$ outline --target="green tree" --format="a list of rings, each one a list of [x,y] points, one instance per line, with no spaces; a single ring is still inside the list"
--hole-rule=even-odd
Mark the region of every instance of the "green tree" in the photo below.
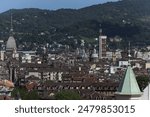
[[[39,100],[40,99],[38,94],[36,90],[32,90],[34,91],[31,91],[26,94],[24,99],[27,100]]]
[[[143,91],[146,87],[147,86],[149,81],[149,77],[147,76],[140,76],[136,77],[136,78],[141,91]]]
[[[55,99],[58,100],[81,100],[81,98],[79,94],[73,91],[66,90],[62,90],[64,91],[61,91],[57,93],[56,92]]]
[[[14,97],[16,99],[21,98],[23,100],[36,100],[40,99],[40,98],[37,91],[35,90],[29,92],[24,88],[14,88],[14,90],[12,92],[12,97]]]
[[[27,90],[24,88],[15,87],[11,94],[12,94],[12,98],[13,96],[16,100],[17,99],[19,98],[24,99],[25,95],[27,94]]]

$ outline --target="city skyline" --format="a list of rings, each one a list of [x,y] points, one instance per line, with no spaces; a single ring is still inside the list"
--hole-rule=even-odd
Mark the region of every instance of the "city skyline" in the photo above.
[[[4,0],[6,1],[2,1],[0,7],[0,13],[3,12],[4,12],[10,9],[14,9],[31,8],[38,8],[42,9],[55,10],[63,8],[68,8],[77,9],[93,5],[98,4],[109,2],[113,1],[114,2],[119,0],[58,0],[60,1],[56,0],[44,0],[44,3],[43,0],[14,0],[12,1],[8,0]]]

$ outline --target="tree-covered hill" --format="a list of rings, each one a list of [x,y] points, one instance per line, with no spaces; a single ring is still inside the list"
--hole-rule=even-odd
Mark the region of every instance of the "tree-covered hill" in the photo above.
[[[13,13],[13,25],[16,38],[18,42],[38,42],[38,43],[58,41],[58,42],[63,43],[67,42],[68,43],[72,41],[70,37],[78,39],[86,39],[91,40],[99,36],[99,28],[102,27],[103,29],[103,33],[108,35],[109,37],[113,37],[117,35],[123,38],[123,40],[129,40],[135,44],[142,42],[143,43],[150,44],[150,6],[150,0],[122,0],[117,2],[110,2],[103,4],[96,5],[80,9],[60,9],[55,11],[36,9],[30,8],[32,9],[13,9],[0,14],[0,38],[5,40],[9,37],[10,19],[10,14]]]

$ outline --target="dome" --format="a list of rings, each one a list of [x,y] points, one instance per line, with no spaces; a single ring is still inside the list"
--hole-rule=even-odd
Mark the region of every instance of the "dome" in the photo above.
[[[14,50],[12,49],[16,48],[16,42],[13,36],[10,36],[6,44],[6,50]]]

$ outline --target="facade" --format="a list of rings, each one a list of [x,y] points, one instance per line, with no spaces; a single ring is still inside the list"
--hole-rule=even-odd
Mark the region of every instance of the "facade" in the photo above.
[[[5,51],[2,51],[1,49],[0,54],[0,60],[3,61],[4,61],[5,57]]]
[[[149,69],[150,67],[150,61],[149,61],[145,63],[145,69]]]
[[[106,46],[107,40],[107,36],[100,35],[99,38],[99,59],[107,58],[106,57],[106,48],[107,44]]]

